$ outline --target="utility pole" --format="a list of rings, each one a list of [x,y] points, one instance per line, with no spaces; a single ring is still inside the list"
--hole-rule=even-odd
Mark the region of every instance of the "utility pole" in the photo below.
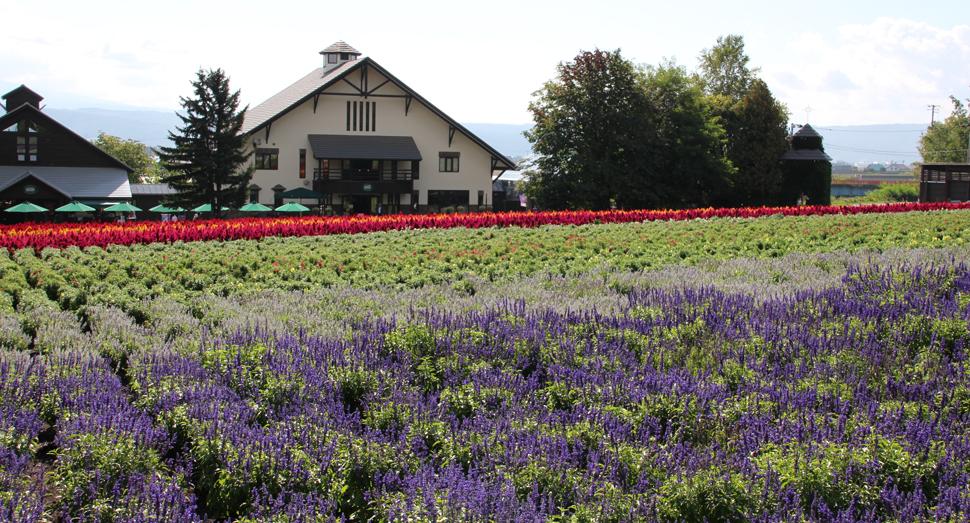
[[[927,106],[931,111],[931,127],[935,122],[935,111],[940,108],[940,105],[931,104]]]

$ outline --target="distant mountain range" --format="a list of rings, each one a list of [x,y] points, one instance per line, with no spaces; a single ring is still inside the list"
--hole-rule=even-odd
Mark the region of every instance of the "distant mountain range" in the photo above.
[[[927,127],[922,124],[885,124],[881,125],[839,126],[812,125],[823,137],[825,150],[833,159],[853,163],[902,163],[909,164],[920,159],[916,147],[921,134]],[[46,108],[45,112],[85,138],[94,138],[102,131],[121,138],[137,140],[150,146],[168,145],[168,133],[182,123],[175,112],[148,110],[124,110],[97,108],[63,109],[59,108]],[[465,127],[506,156],[519,157],[531,154],[531,146],[522,133],[530,128],[532,124],[502,124],[462,123]]]

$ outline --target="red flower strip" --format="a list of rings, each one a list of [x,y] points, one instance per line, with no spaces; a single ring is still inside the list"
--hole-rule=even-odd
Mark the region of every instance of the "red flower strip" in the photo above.
[[[546,225],[582,225],[592,223],[622,223],[652,221],[671,221],[718,218],[754,218],[773,215],[802,216],[844,214],[842,215],[970,209],[970,203],[896,203],[892,204],[861,206],[823,206],[698,209],[675,210],[601,211],[553,211],[534,213],[492,213],[327,217],[242,218],[225,220],[170,222],[84,223],[26,223],[0,227],[0,247],[12,251],[28,247],[38,250],[49,247],[57,248],[140,244],[243,239],[256,240],[270,236],[286,237],[349,234],[396,230],[433,228],[536,227]]]

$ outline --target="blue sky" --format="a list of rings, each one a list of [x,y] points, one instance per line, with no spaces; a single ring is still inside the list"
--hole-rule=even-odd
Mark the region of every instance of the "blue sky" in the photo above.
[[[50,107],[134,106],[172,110],[191,92],[190,82],[199,67],[225,69],[246,103],[256,105],[320,65],[320,50],[341,39],[377,61],[448,114],[463,122],[528,124],[531,95],[555,74],[556,65],[575,56],[580,50],[621,48],[624,56],[637,63],[656,64],[666,57],[694,70],[701,49],[713,46],[719,35],[740,34],[745,38],[747,53],[778,99],[788,106],[793,122],[832,125],[929,122],[928,104],[942,105],[942,118],[950,113],[949,95],[970,98],[970,2],[759,2],[657,2],[583,1],[531,2],[496,0],[485,2],[388,1],[352,2],[291,1],[214,3],[178,0],[148,3],[125,1],[49,1],[0,0],[5,20],[0,37],[0,88],[4,92],[22,83],[45,96]]]

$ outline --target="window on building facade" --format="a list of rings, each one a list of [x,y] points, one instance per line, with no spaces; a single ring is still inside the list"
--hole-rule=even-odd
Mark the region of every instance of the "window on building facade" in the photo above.
[[[255,167],[256,169],[269,170],[278,170],[278,161],[279,149],[261,148],[256,150],[254,157]]]
[[[444,209],[449,208],[456,211],[459,206],[467,207],[469,200],[469,190],[428,190],[428,212],[440,212]]]
[[[346,131],[355,131],[376,132],[376,102],[364,101],[347,101],[347,112]]]
[[[299,149],[299,178],[306,178],[306,149]]]
[[[460,152],[439,152],[439,172],[459,172],[459,160]]]
[[[17,122],[7,127],[4,132],[18,133],[16,140],[16,149],[17,161],[22,162],[36,162],[38,158],[38,138],[37,134],[45,132],[43,128],[31,121],[25,119]]]
[[[328,61],[328,63],[334,64],[338,62],[338,55],[334,53],[332,53],[327,55]]]

